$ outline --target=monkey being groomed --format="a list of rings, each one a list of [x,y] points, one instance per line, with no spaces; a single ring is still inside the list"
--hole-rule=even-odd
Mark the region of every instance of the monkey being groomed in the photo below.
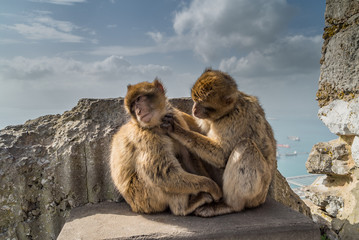
[[[223,176],[222,188],[223,192],[223,201],[219,203],[208,204],[197,209],[194,214],[206,217],[240,211],[246,208],[256,207],[265,202],[269,187],[276,168],[276,143],[271,127],[265,118],[265,114],[257,99],[238,90],[235,81],[226,73],[219,71],[207,69],[198,79],[192,88],[191,93],[194,102],[192,113],[196,118],[202,134],[184,128],[180,125],[176,116],[166,116],[163,121],[162,128],[168,131],[169,135],[187,147],[187,149],[218,169]]]
[[[157,79],[152,83],[144,82],[129,86],[124,102],[126,111],[131,115],[130,121],[121,127],[112,140],[110,162],[111,174],[114,184],[134,212],[148,213],[161,212],[169,208],[176,215],[187,215],[206,203],[219,200],[222,196],[221,190],[215,182],[207,177],[193,174],[186,171],[182,168],[181,163],[189,163],[193,162],[188,151],[176,141],[171,138],[159,127],[164,116],[170,114],[174,116],[182,128],[189,130],[189,124],[193,123],[193,118],[172,107],[167,100],[163,86]],[[195,172],[200,166],[188,167]]]

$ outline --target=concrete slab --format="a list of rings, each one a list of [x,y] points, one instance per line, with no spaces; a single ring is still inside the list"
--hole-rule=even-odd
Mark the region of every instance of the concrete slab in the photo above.
[[[82,239],[87,240],[109,239],[113,240],[118,239],[240,239],[257,240],[266,239],[270,240],[275,239],[284,239],[309,240],[320,239],[320,234],[319,227],[309,218],[299,213],[292,210],[285,206],[270,199],[260,207],[253,209],[246,210],[242,212],[209,218],[202,218],[194,216],[181,217],[166,213],[154,214],[150,215],[133,213],[125,202],[119,203],[104,202],[98,204],[85,206],[73,209],[70,216],[57,239],[59,240],[78,240]]]

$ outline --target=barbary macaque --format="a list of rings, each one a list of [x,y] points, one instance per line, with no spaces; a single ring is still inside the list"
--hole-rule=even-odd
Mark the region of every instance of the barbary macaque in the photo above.
[[[204,73],[197,80],[191,90],[191,95],[194,102],[192,113],[201,128],[204,135],[184,128],[180,124],[176,116],[167,116],[163,119],[162,128],[168,131],[169,135],[187,147],[190,151],[217,168],[220,172],[224,168],[222,181],[223,201],[204,205],[196,210],[195,214],[203,217],[207,217],[241,211],[245,208],[255,207],[265,202],[269,187],[276,168],[276,143],[272,129],[266,119],[265,114],[256,97],[250,96],[238,90],[237,85],[233,78],[224,72],[210,69],[206,69]]]
[[[190,173],[184,170],[181,164],[191,163],[190,154],[184,147],[167,135],[165,131],[160,128],[161,121],[166,114],[175,116],[181,128],[189,130],[188,123],[194,122],[191,116],[180,111],[171,106],[166,97],[164,88],[160,80],[156,79],[152,83],[144,82],[133,85],[128,85],[128,90],[124,102],[125,107],[131,118],[129,122],[121,127],[112,140],[110,162],[111,174],[114,184],[134,212],[145,213],[152,213],[165,211],[168,207],[176,215],[187,215],[203,204],[219,200],[222,196],[221,190],[215,182],[207,177]],[[196,172],[196,166],[191,171]]]

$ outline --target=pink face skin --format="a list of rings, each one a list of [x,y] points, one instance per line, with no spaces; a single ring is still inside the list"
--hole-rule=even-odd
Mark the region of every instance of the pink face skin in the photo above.
[[[207,116],[204,111],[204,108],[200,106],[197,102],[195,102],[192,109],[192,114],[196,117],[202,119],[207,117]]]
[[[145,123],[149,123],[151,120],[153,116],[153,112],[149,102],[149,100],[147,96],[139,96],[135,101],[133,107],[133,109],[136,115],[138,121],[144,122]]]

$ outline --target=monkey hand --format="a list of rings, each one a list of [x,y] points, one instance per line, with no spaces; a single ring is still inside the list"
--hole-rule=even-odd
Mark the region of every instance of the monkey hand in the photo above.
[[[173,132],[174,130],[174,118],[173,114],[167,114],[163,117],[162,122],[160,126],[163,129],[168,131],[166,132]]]
[[[209,193],[210,193],[214,201],[218,202],[222,197],[222,191],[218,185],[214,182],[212,181],[211,187],[210,188],[208,192]]]
[[[173,114],[169,113],[171,114],[167,114],[163,117],[161,125],[160,125],[162,129],[163,129],[170,133],[170,132],[174,132],[176,128],[178,128],[180,126],[176,118]]]

